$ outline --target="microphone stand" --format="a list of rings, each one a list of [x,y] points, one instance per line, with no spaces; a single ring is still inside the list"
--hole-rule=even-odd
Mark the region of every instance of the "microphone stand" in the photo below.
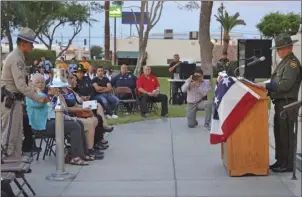
[[[294,139],[292,147],[291,146],[293,153],[293,167],[292,180],[297,180],[296,174],[297,158],[297,150],[298,124],[298,117],[301,117],[301,114],[299,114],[299,110],[302,105],[302,100],[300,100],[295,102],[284,106],[283,109],[284,109],[280,114],[281,118],[286,119],[288,118],[289,120],[294,122]],[[290,128],[290,132],[291,130],[293,128]]]

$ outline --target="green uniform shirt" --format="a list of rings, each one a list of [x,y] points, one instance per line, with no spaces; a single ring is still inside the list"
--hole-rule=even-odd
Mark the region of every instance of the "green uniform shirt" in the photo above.
[[[301,78],[301,65],[297,57],[291,52],[283,58],[281,62],[278,65],[271,77],[271,82],[276,82],[277,86],[276,86],[275,90],[269,93],[271,98],[274,99],[281,99],[285,98],[298,99],[298,94],[300,86]]]

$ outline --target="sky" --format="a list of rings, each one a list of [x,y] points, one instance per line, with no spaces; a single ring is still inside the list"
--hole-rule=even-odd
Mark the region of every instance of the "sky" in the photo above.
[[[260,21],[262,17],[269,13],[278,11],[284,13],[290,12],[301,13],[301,1],[223,1],[227,11],[231,14],[240,13],[240,18],[245,20],[247,26],[238,26],[231,32],[239,32],[244,34],[245,38],[254,38],[255,36],[259,37],[260,34],[256,27],[256,26]],[[173,33],[187,33],[191,31],[198,31],[199,21],[199,10],[191,11],[185,10],[181,10],[178,8],[179,4],[185,4],[185,1],[165,1],[161,19],[151,31],[151,33],[164,33],[164,29],[173,29]],[[92,13],[91,18],[98,20],[98,22],[95,22],[90,29],[91,46],[96,45],[103,46],[104,40],[104,12],[102,13]],[[67,43],[72,34],[72,29],[66,26],[58,28],[55,34],[55,41],[60,42]],[[212,11],[211,28],[211,33],[220,33],[220,24],[216,21],[214,16],[217,12],[217,9],[220,5],[222,1],[215,1]],[[125,25],[121,24],[121,19],[117,19],[117,38],[126,37],[130,36],[130,25]],[[83,45],[85,37],[88,44],[89,34],[89,29],[88,25],[85,25],[79,35],[74,39],[73,44],[76,45]],[[125,1],[124,7],[135,6],[139,6],[141,1]],[[113,19],[110,19],[111,33],[113,36]],[[132,25],[132,32],[136,34],[136,29],[134,25]],[[133,11],[139,11],[139,8],[132,7]],[[123,11],[131,11],[130,8],[123,8]]]

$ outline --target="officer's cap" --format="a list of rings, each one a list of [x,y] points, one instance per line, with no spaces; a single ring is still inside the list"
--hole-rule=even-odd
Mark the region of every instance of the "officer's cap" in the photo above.
[[[297,40],[292,40],[290,35],[286,33],[283,33],[279,34],[279,35],[275,37],[275,46],[270,49],[277,49],[286,47],[292,45],[297,42],[299,41]]]
[[[25,41],[33,43],[39,43],[35,41],[36,33],[31,29],[27,27],[23,27],[22,29],[21,27],[19,34],[18,33],[17,37]]]

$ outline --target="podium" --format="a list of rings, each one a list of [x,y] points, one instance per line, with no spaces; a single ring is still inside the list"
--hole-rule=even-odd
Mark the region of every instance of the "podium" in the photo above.
[[[221,154],[224,165],[227,171],[230,176],[256,175],[260,175],[264,176],[268,175],[269,167],[269,140],[268,127],[269,129],[268,120],[268,99],[267,95],[266,90],[260,88],[242,79],[241,82],[251,89],[261,97],[238,126],[233,133],[228,139],[227,142],[221,144]]]

